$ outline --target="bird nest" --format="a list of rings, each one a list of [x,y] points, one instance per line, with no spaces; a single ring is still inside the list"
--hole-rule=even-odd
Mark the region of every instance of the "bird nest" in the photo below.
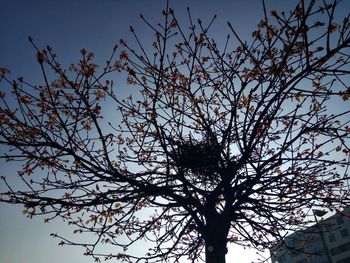
[[[174,156],[178,166],[182,167],[183,169],[190,170],[195,174],[199,174],[206,175],[211,174],[216,171],[219,165],[221,158],[221,148],[218,143],[214,143],[206,139],[198,141],[191,139],[192,140],[187,140],[177,143],[177,147],[174,152]]]

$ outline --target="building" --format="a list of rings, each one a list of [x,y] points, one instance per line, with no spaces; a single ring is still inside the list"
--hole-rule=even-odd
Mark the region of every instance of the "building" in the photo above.
[[[314,215],[316,220],[316,224],[310,227],[300,231],[298,231],[286,237],[281,244],[283,243],[287,245],[280,245],[270,250],[272,263],[350,263],[350,207],[348,207],[340,214],[332,216],[324,220],[317,220],[317,217],[321,215],[319,211],[314,211]]]

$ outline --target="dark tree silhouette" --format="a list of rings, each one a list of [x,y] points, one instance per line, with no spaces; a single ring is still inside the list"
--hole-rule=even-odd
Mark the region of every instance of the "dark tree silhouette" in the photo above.
[[[140,16],[155,36],[154,43],[149,47],[141,41],[136,32],[130,28],[136,44],[132,47],[122,39],[103,69],[93,63],[94,54],[82,49],[80,61],[66,69],[58,61],[50,46],[41,50],[30,40],[37,52],[37,58],[43,77],[43,85],[32,85],[23,78],[11,81],[5,69],[1,69],[0,141],[10,149],[2,156],[10,161],[20,160],[24,166],[17,172],[27,188],[15,189],[3,178],[9,190],[1,195],[1,201],[25,205],[27,216],[44,215],[46,222],[60,217],[76,228],[75,233],[97,233],[96,242],[72,241],[55,234],[65,244],[85,246],[87,254],[99,261],[100,257],[136,262],[176,262],[183,257],[193,261],[204,260],[208,263],[224,263],[228,242],[264,250],[280,240],[286,233],[307,226],[312,220],[310,209],[321,207],[337,211],[350,204],[349,189],[350,90],[349,85],[350,41],[349,16],[339,21],[335,19],[338,8],[342,8],[340,2],[311,1],[301,1],[292,12],[268,11],[263,1],[264,18],[260,22],[250,41],[243,41],[229,22],[228,26],[231,36],[220,46],[209,34],[214,19],[207,24],[199,20],[194,23],[189,12],[190,29],[180,26],[172,9],[166,8],[163,12],[164,22],[155,26]],[[143,255],[131,253],[133,243],[143,241],[154,242],[154,246]],[[117,246],[112,254],[102,254],[98,248],[99,244]],[[112,81],[116,73],[126,77],[128,86],[119,81],[115,86]]]

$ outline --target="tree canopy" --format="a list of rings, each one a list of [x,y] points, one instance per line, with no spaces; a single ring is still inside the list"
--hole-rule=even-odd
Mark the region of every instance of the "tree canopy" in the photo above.
[[[350,148],[350,78],[350,32],[349,15],[339,20],[335,15],[342,4],[340,0],[328,1],[300,1],[292,11],[271,11],[263,4],[264,16],[249,40],[242,40],[233,26],[228,22],[228,37],[224,40],[211,38],[211,30],[215,17],[209,22],[194,21],[189,11],[189,27],[180,24],[173,9],[167,6],[163,12],[163,22],[156,25],[141,17],[154,35],[154,42],[148,47],[130,26],[130,31],[135,40],[132,45],[122,38],[104,65],[99,67],[94,62],[94,54],[82,48],[80,61],[67,67],[62,65],[51,47],[39,48],[30,37],[43,78],[41,85],[30,84],[24,78],[10,79],[7,69],[1,68],[0,143],[9,147],[3,157],[10,161],[21,161],[22,166],[17,173],[27,188],[18,190],[2,178],[9,190],[1,195],[1,201],[25,205],[26,216],[44,215],[46,222],[60,217],[75,227],[77,234],[96,233],[96,242],[73,241],[56,234],[63,244],[80,245],[98,261],[102,258],[133,262],[178,262],[182,257],[192,261],[203,260],[209,263],[224,263],[228,242],[264,250],[284,238],[287,232],[303,228],[312,222],[311,209],[323,207],[338,212],[350,204],[349,180]],[[145,255],[133,254],[129,247],[142,240],[155,243]],[[110,254],[101,254],[98,247],[101,243],[121,248]],[[116,75],[125,77],[126,83],[114,80]]]

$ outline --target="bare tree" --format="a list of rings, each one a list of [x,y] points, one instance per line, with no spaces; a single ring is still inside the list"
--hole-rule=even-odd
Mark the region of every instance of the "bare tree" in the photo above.
[[[1,144],[9,146],[9,151],[2,156],[10,161],[20,160],[24,166],[17,172],[27,189],[15,189],[3,178],[9,190],[1,195],[2,202],[25,204],[27,216],[45,215],[47,221],[60,217],[76,227],[75,233],[97,233],[95,243],[75,242],[55,234],[65,244],[85,246],[87,254],[99,261],[100,257],[132,262],[178,262],[182,256],[193,261],[204,260],[208,263],[224,263],[228,242],[263,249],[281,240],[287,231],[297,230],[311,223],[310,209],[320,207],[339,211],[349,204],[349,147],[350,131],[349,82],[350,42],[349,15],[340,21],[335,20],[337,9],[342,7],[340,1],[311,1],[299,1],[295,9],[289,12],[268,11],[263,1],[264,16],[250,41],[243,41],[229,22],[228,26],[231,36],[220,46],[209,34],[214,19],[207,24],[199,20],[194,23],[189,12],[190,28],[185,30],[179,23],[173,10],[167,7],[163,12],[164,22],[156,26],[140,16],[156,37],[151,47],[145,46],[131,27],[136,44],[132,47],[122,39],[104,67],[99,69],[93,62],[93,53],[82,49],[80,61],[65,70],[50,47],[41,50],[30,40],[37,52],[37,58],[43,77],[43,85],[32,85],[23,78],[11,81],[5,69],[1,70],[2,90],[11,87],[12,94],[1,92],[0,127]],[[154,246],[144,255],[134,255],[126,249],[142,240],[154,242]],[[117,253],[104,255],[96,248],[100,244],[108,244],[122,248]],[[113,85],[115,73],[125,76],[129,85]]]

